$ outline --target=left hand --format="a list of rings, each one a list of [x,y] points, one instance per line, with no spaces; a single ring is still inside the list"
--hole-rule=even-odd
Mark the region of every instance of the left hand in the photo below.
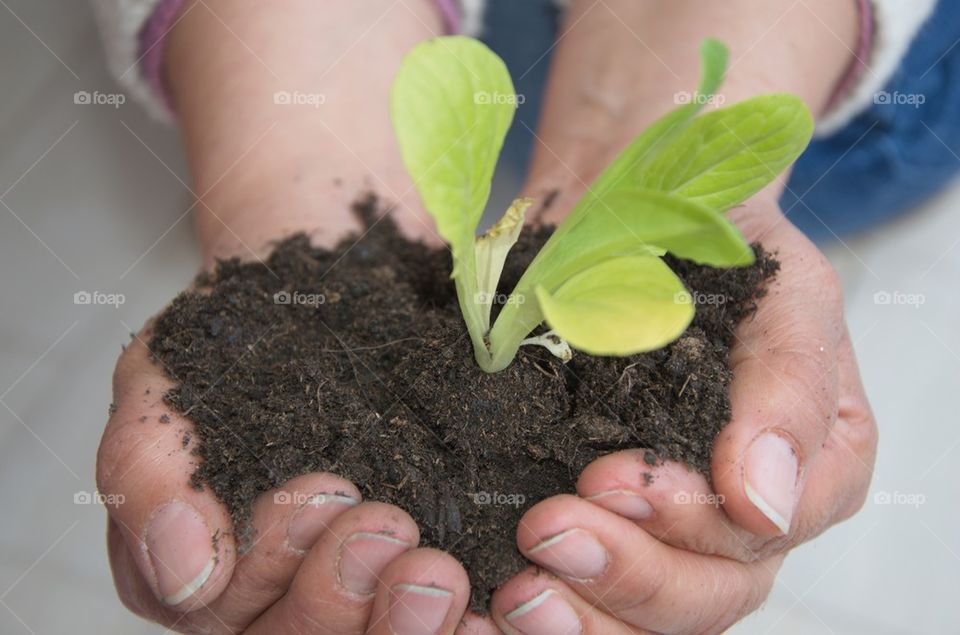
[[[783,217],[773,197],[762,195],[730,213],[750,241],[759,241],[781,261],[781,270],[754,316],[739,327],[730,362],[736,376],[731,386],[732,420],[717,438],[713,452],[712,489],[704,477],[674,462],[651,468],[643,464],[643,450],[624,451],[598,459],[584,470],[577,483],[577,495],[559,495],[533,506],[520,521],[517,540],[521,552],[554,575],[545,575],[533,566],[507,582],[492,600],[492,615],[504,632],[531,635],[643,633],[719,633],[759,606],[766,597],[787,551],[855,513],[865,500],[876,452],[877,429],[864,393],[842,311],[840,281],[821,253]],[[642,473],[652,470],[654,481],[647,486]]]

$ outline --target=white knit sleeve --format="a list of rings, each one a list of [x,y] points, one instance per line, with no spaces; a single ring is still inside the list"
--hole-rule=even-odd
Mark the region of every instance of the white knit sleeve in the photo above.
[[[108,64],[113,75],[125,90],[154,116],[162,120],[169,120],[170,116],[162,99],[153,89],[143,75],[140,66],[140,32],[162,0],[90,0],[100,29]]]

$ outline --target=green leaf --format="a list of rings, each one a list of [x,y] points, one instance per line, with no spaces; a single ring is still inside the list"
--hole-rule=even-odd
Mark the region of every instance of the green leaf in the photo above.
[[[716,210],[725,211],[752,196],[772,181],[800,156],[810,141],[814,125],[809,110],[797,96],[785,94],[756,97],[698,117],[689,127],[673,138],[653,160],[645,164],[634,180],[641,187],[676,193]]]
[[[439,233],[452,247],[454,254],[454,278],[465,265],[473,268],[473,243],[477,227],[487,202],[496,163],[516,108],[514,88],[505,65],[499,57],[478,41],[471,38],[455,36],[437,38],[417,44],[404,59],[393,87],[391,98],[392,117],[404,163],[427,210],[435,219]]]
[[[714,267],[735,267],[748,266],[754,262],[754,254],[749,244],[735,225],[708,207],[678,195],[637,188],[619,188],[608,193],[583,221],[567,235],[562,251],[600,251],[602,256],[629,249],[630,245],[655,246],[679,257]],[[578,249],[573,246],[575,240],[583,245]]]
[[[729,52],[726,46],[718,40],[711,38],[707,38],[701,44],[700,48],[702,69],[700,83],[698,87],[698,94],[704,97],[712,96],[718,91],[723,82],[728,64]]]
[[[403,161],[426,209],[434,218],[441,237],[449,243],[453,256],[453,272],[459,303],[479,364],[485,368],[491,356],[484,339],[489,323],[489,306],[477,302],[478,273],[474,245],[476,230],[488,200],[493,175],[506,133],[511,123],[517,103],[512,82],[503,61],[478,40],[455,36],[437,38],[417,44],[404,58],[392,89],[391,113]]]
[[[739,230],[728,220],[711,209],[677,195],[638,188],[617,188],[604,195],[593,209],[574,228],[558,237],[555,233],[535,258],[518,283],[517,288],[520,292],[540,284],[550,291],[581,269],[614,256],[641,253],[662,255],[665,251],[700,264],[716,267],[746,267],[754,262],[753,251]]]
[[[692,320],[694,309],[690,296],[677,276],[658,258],[646,255],[609,259],[575,275],[552,294],[542,287],[536,288],[536,298],[549,326],[574,347],[593,355],[609,355],[624,356],[660,348],[680,336]]]

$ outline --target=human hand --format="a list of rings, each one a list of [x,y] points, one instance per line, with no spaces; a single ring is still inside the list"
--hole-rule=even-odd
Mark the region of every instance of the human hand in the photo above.
[[[759,241],[781,261],[781,269],[754,316],[739,327],[730,360],[735,376],[731,386],[732,419],[714,443],[711,487],[702,476],[672,462],[652,468],[643,463],[643,450],[621,452],[598,459],[584,470],[577,483],[577,495],[556,496],[531,508],[518,528],[518,546],[527,557],[556,575],[547,577],[531,567],[500,588],[492,603],[493,617],[509,633],[719,633],[763,602],[787,551],[855,513],[865,500],[875,456],[877,429],[864,393],[843,315],[840,282],[822,254],[783,217],[773,197],[765,193],[729,214],[751,241]],[[647,485],[642,473],[651,471],[654,481]]]
[[[105,498],[123,502],[108,507],[108,549],[118,593],[128,609],[177,631],[211,633],[261,632],[386,633],[390,634],[452,632],[464,612],[470,591],[465,571],[451,556],[435,550],[417,548],[420,533],[410,516],[399,508],[375,502],[363,502],[355,485],[331,474],[307,474],[287,482],[282,489],[261,495],[254,505],[252,525],[256,532],[252,548],[240,555],[228,512],[209,490],[198,491],[189,484],[195,461],[192,441],[184,441],[193,423],[164,404],[163,395],[173,384],[148,356],[149,326],[122,354],[114,376],[115,409],[106,428],[98,454],[97,483]]]

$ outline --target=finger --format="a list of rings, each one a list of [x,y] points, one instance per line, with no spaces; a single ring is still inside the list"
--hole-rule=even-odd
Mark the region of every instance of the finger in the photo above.
[[[809,476],[796,512],[791,534],[786,538],[758,537],[735,524],[722,509],[723,498],[714,492],[703,476],[676,462],[665,462],[652,467],[646,463],[644,450],[629,450],[601,457],[586,467],[578,479],[577,492],[585,500],[635,522],[649,534],[673,546],[702,554],[717,555],[745,562],[751,562],[768,557],[810,539],[828,527],[848,517],[861,505],[869,485],[876,441],[875,428],[868,421],[861,425],[851,424],[842,408],[841,417],[832,429],[823,447],[809,464]]]
[[[749,235],[762,236],[764,246],[780,258],[781,269],[754,315],[737,329],[730,359],[734,375],[730,388],[732,419],[715,441],[711,472],[716,491],[724,497],[724,508],[737,524],[758,535],[767,537],[788,534],[801,495],[808,464],[818,452],[836,419],[838,398],[837,355],[843,331],[841,290],[837,276],[819,251],[782,218],[775,205],[754,200],[737,218]]]
[[[659,632],[699,633],[717,623],[737,618],[741,612],[759,605],[772,584],[776,569],[767,562],[744,564],[720,557],[701,555],[666,545],[629,521],[577,497],[566,495],[554,497],[538,504],[525,514],[518,529],[518,546],[525,556],[557,575],[589,603],[634,626]]]
[[[602,457],[587,466],[579,477],[576,488],[581,497],[597,506],[635,522],[647,533],[673,546],[706,555],[719,555],[745,562],[757,560],[768,540],[757,537],[733,523],[722,508],[722,497],[714,493],[704,476],[679,463],[668,461],[652,466],[647,463],[645,450],[627,450]]]
[[[495,592],[491,600],[491,611],[494,620],[504,633],[512,635],[653,635],[650,631],[637,628],[597,608],[558,578],[535,568],[530,568],[513,577]]]
[[[252,516],[252,542],[238,559],[229,585],[217,599],[192,611],[187,615],[179,614],[156,601],[152,594],[143,592],[147,587],[135,567],[115,567],[118,588],[125,601],[135,605],[134,611],[169,626],[176,623],[178,630],[208,633],[240,631],[285,593],[299,566],[305,552],[339,514],[359,503],[360,494],[352,484],[339,477],[328,474],[309,474],[290,480],[282,489],[265,493],[256,500]]]
[[[376,502],[366,502],[341,514],[331,523],[306,555],[285,596],[273,605],[252,624],[248,632],[269,634],[290,632],[347,635],[365,632],[378,584],[383,572],[394,559],[416,546],[419,540],[419,530],[408,514],[396,507]]]
[[[811,463],[801,505],[807,537],[814,535],[825,529],[816,523],[816,517],[829,519],[827,526],[851,517],[863,504],[870,486],[878,443],[878,429],[862,384],[849,335],[845,328],[838,355],[838,377],[840,392],[837,420],[815,460]]]
[[[231,632],[240,631],[286,593],[307,552],[336,518],[360,503],[360,493],[350,482],[330,474],[309,474],[291,480],[278,490],[267,492],[258,498],[253,511],[253,542],[239,559],[229,586],[214,603],[191,614],[192,622],[207,628],[203,632],[219,631],[221,626],[228,626]]]
[[[443,552],[431,549],[415,549],[402,554],[392,561],[381,574],[367,632],[370,635],[432,635],[453,632],[461,620],[469,600],[470,588],[468,577],[462,566],[451,556]]]
[[[186,614],[177,612],[158,601],[153,591],[140,571],[136,563],[118,524],[108,516],[107,523],[107,539],[108,557],[115,586],[119,597],[124,606],[134,613],[148,620],[162,624],[170,628],[179,623]]]
[[[162,396],[173,385],[149,359],[146,347],[139,338],[134,340],[120,358],[114,377],[114,410],[105,429],[97,456],[97,482],[99,492],[117,504],[107,505],[108,514],[125,541],[133,561],[154,596],[165,605],[182,613],[213,602],[225,589],[233,572],[236,559],[234,539],[228,512],[208,489],[199,492],[190,482],[196,461],[183,439],[193,430],[190,422],[166,406]]]

